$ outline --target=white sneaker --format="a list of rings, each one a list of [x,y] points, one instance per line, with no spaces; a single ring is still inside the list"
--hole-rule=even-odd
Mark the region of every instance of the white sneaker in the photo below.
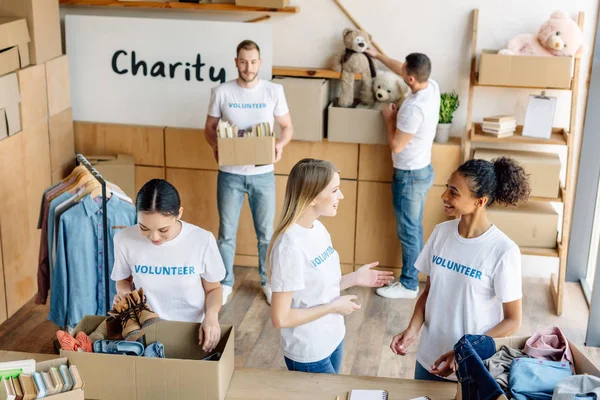
[[[391,299],[413,299],[417,298],[418,294],[418,290],[410,290],[406,288],[399,282],[396,282],[391,285],[382,287],[377,289],[376,292],[379,296]]]
[[[224,285],[222,285],[222,291],[223,299],[222,304],[223,306],[227,303],[228,299],[228,298],[231,294],[233,289],[232,286]]]
[[[261,286],[264,294],[265,294],[266,300],[269,305],[271,305],[272,293],[272,291],[269,284],[266,284]]]

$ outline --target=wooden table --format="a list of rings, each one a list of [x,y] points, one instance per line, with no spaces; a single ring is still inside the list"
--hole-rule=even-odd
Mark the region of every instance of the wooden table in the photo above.
[[[335,400],[336,396],[340,396],[340,400],[346,400],[347,393],[353,389],[376,389],[387,390],[390,395],[389,400],[406,400],[427,395],[433,400],[454,399],[457,391],[457,385],[452,383],[429,382],[401,379],[340,375],[314,374],[267,369],[256,369],[242,368],[235,371],[225,400]]]

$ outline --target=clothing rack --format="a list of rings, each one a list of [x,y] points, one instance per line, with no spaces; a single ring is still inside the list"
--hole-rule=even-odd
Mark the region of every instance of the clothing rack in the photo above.
[[[108,226],[107,205],[106,182],[101,175],[82,154],[77,154],[76,159],[76,164],[84,166],[101,185],[102,193],[102,214],[104,255],[104,262],[105,266],[104,270],[105,276],[105,293],[106,309],[107,311],[111,309],[109,271],[108,238]]]

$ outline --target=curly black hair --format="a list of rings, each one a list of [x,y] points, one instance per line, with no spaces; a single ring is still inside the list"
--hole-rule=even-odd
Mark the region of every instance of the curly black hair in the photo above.
[[[477,198],[486,197],[489,198],[488,207],[496,202],[505,206],[516,206],[527,201],[531,191],[529,176],[518,162],[511,158],[507,157],[500,157],[491,161],[476,159],[469,160],[463,164],[458,168],[458,172],[464,177],[470,181],[472,194]]]

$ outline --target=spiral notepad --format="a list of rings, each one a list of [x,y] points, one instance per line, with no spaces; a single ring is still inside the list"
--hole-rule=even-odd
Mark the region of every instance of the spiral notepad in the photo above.
[[[387,400],[389,395],[387,391],[383,390],[352,390],[350,393],[349,400]]]

